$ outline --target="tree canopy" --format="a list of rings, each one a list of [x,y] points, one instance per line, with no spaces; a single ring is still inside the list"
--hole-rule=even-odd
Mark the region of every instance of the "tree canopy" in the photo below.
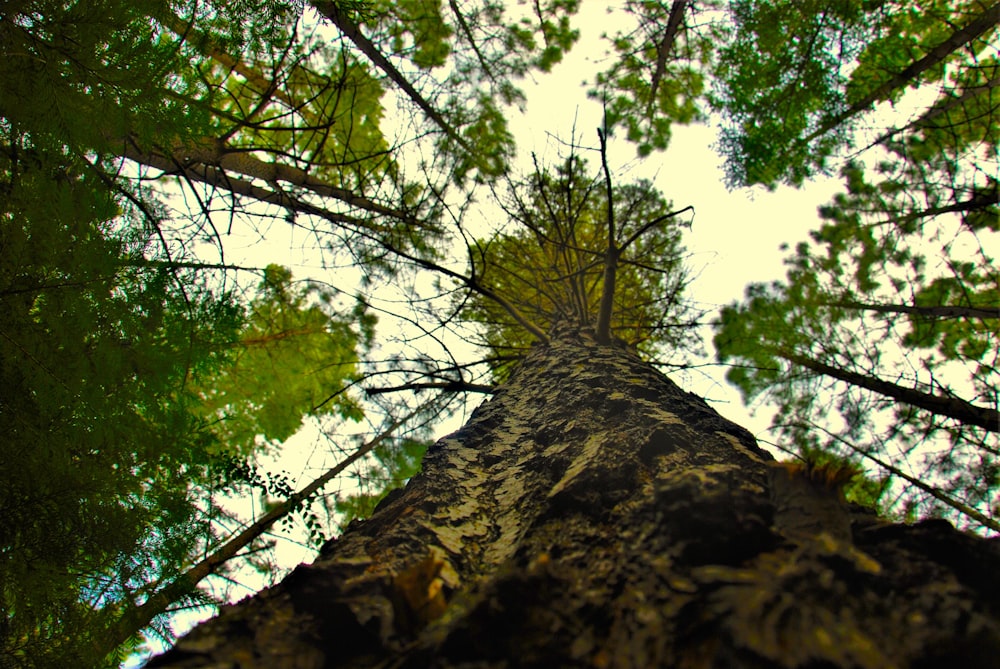
[[[698,319],[682,237],[694,204],[645,180],[631,182],[608,164],[607,144],[624,138],[642,157],[666,148],[676,126],[715,118],[730,186],[798,186],[833,171],[844,179],[844,192],[823,208],[810,241],[791,240],[786,280],[748,287],[746,299],[723,308],[714,331],[718,355],[747,399],[765,395],[775,406],[777,444],[802,458],[848,458],[872,479],[860,485],[890,513],[943,514],[969,525],[997,529],[997,318],[1000,295],[993,259],[998,217],[996,90],[998,5],[971,0],[936,0],[930,3],[755,0],[736,2],[625,2],[627,28],[607,36],[611,58],[586,86],[607,119],[593,141],[576,141],[556,164],[521,169],[507,117],[529,102],[520,88],[527,78],[553,71],[578,39],[577,2],[284,2],[279,0],[96,2],[9,2],[0,25],[1,247],[0,413],[8,440],[3,450],[0,654],[26,667],[50,661],[113,664],[178,606],[206,600],[196,585],[258,551],[270,526],[297,512],[313,541],[360,512],[415,471],[430,423],[461,408],[462,391],[488,392],[527,347],[558,325],[593,328],[603,341],[619,340],[661,364],[697,355]],[[268,462],[304,423],[322,432],[331,458],[314,477],[292,484]],[[240,234],[266,243],[289,231],[309,253],[310,275],[276,261],[241,263]],[[326,486],[349,467],[369,486],[337,496]],[[265,498],[258,518],[240,519],[228,505],[234,496]],[[487,227],[476,221],[478,201],[502,219]]]
[[[466,302],[465,316],[482,326],[481,336],[497,370],[505,370],[529,348],[532,334],[517,321],[524,318],[544,333],[565,322],[597,330],[609,246],[608,220],[615,222],[611,247],[617,265],[610,327],[616,338],[646,353],[668,356],[697,346],[693,325],[698,315],[684,295],[689,279],[681,233],[688,223],[681,217],[688,211],[674,211],[649,181],[613,186],[609,192],[602,177],[592,174],[584,160],[572,155],[552,173],[538,171],[522,183],[511,183],[503,210],[511,224],[490,238],[477,240],[469,247],[470,274],[493,292],[510,297],[508,308],[480,292],[472,294]]]

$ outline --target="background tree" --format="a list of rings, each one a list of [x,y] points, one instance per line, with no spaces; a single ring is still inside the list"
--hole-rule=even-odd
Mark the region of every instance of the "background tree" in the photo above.
[[[934,512],[996,530],[998,395],[996,327],[1000,308],[993,250],[998,220],[996,96],[995,92],[997,7],[972,3],[944,4],[919,13],[889,4],[871,7],[840,4],[836,11],[812,15],[811,59],[793,55],[803,41],[780,36],[767,16],[778,7],[747,5],[747,30],[732,46],[756,54],[748,61],[732,58],[723,100],[732,120],[725,142],[734,181],[799,181],[827,165],[827,158],[863,140],[853,129],[877,101],[899,102],[907,88],[933,95],[931,104],[900,125],[873,134],[864,152],[841,168],[847,191],[820,210],[823,226],[794,250],[785,283],[749,286],[746,302],[724,308],[715,341],[721,360],[736,364],[728,376],[750,398],[763,394],[778,405],[774,423],[778,442],[793,450],[828,451],[866,463],[888,480],[883,508],[912,517]],[[802,87],[759,89],[750,72],[783,72],[796,58],[826,72],[827,81],[806,101]],[[762,94],[783,102],[778,118],[800,120],[764,127]],[[824,77],[802,67],[798,80],[818,86]],[[859,63],[849,76],[838,74],[849,56]],[[933,489],[912,484],[913,480],[934,481]],[[824,44],[842,44],[840,50],[819,48]],[[813,11],[800,5],[793,17]],[[826,399],[832,393],[836,414]]]
[[[146,249],[156,234],[143,223],[156,213],[141,191],[111,188],[92,151],[104,143],[88,119],[97,114],[118,122],[117,103],[133,105],[153,128],[167,110],[140,96],[138,81],[158,80],[174,54],[144,36],[133,41],[141,14],[123,5],[112,16],[80,5],[54,15],[27,13],[38,8],[26,5],[20,22],[4,20],[3,187],[3,355],[4,477],[2,506],[3,654],[8,659],[59,657],[93,662],[88,630],[112,616],[110,604],[182,558],[188,542],[179,539],[197,519],[184,487],[171,482],[179,471],[204,472],[208,461],[195,421],[182,402],[159,402],[181,390],[188,375],[217,363],[212,345],[232,338],[242,323],[231,297],[186,272],[147,264]],[[93,97],[84,90],[87,80],[107,94]],[[97,79],[106,68],[123,76]],[[151,537],[144,530],[153,523],[162,530]],[[132,58],[136,61],[128,79],[123,75]],[[106,612],[95,617],[94,606]]]
[[[4,133],[3,298],[11,315],[4,323],[5,417],[10,438],[3,465],[14,474],[4,483],[3,657],[20,664],[103,662],[107,627],[118,642],[138,630],[127,626],[133,613],[169,590],[181,603],[205,600],[195,590],[172,587],[192,574],[188,567],[231,539],[219,523],[230,519],[216,497],[255,485],[280,498],[291,493],[281,479],[251,464],[265,443],[286,439],[308,414],[359,418],[359,407],[343,386],[353,382],[359,332],[370,340],[372,321],[364,309],[346,305],[354,326],[335,314],[345,305],[336,291],[294,290],[282,270],[269,267],[257,298],[241,277],[242,268],[226,263],[217,213],[236,216],[248,202],[276,205],[291,224],[302,214],[322,223],[323,245],[355,254],[370,278],[394,265],[387,248],[428,253],[437,232],[425,187],[404,180],[382,128],[384,83],[404,83],[398,66],[405,61],[423,73],[472,56],[484,64],[516,43],[519,65],[507,58],[512,73],[551,65],[572,39],[558,3],[537,12],[546,45],[538,49],[534,31],[489,10],[488,19],[505,27],[502,40],[471,42],[484,26],[464,23],[465,50],[451,50],[435,3],[388,4],[377,13],[349,3],[316,5],[343,32],[339,42],[300,21],[301,4],[277,2],[197,3],[88,3],[84,6],[41,1],[11,4],[3,21],[2,126]],[[442,180],[499,171],[510,142],[493,100],[439,99],[441,81],[415,76],[395,102],[425,112],[438,142],[454,144]],[[421,449],[412,426],[374,452],[380,477],[398,484]],[[149,181],[179,179],[195,209],[179,213]],[[357,22],[371,21],[393,61],[366,58],[377,53]],[[428,20],[378,23],[391,9],[412,18],[427,11]],[[513,100],[517,91],[494,72],[494,82]],[[359,496],[344,501],[348,512],[364,504]],[[443,84],[470,76],[464,67]],[[470,136],[490,151],[472,151]],[[219,259],[203,261],[214,243]]]
[[[96,666],[114,648],[103,645],[104,630],[183,571],[201,551],[212,550],[218,515],[211,498],[218,488],[242,484],[224,460],[255,451],[256,435],[283,440],[321,403],[299,393],[253,408],[234,399],[221,379],[234,373],[235,357],[253,343],[261,355],[278,355],[277,369],[295,359],[301,371],[309,360],[265,341],[289,334],[277,318],[308,323],[327,372],[311,380],[329,394],[351,380],[358,334],[293,292],[285,275],[246,310],[220,271],[237,268],[196,261],[187,240],[171,235],[168,213],[148,187],[125,178],[107,147],[127,134],[150,141],[157,137],[176,142],[198,130],[198,115],[188,115],[180,94],[178,43],[157,39],[147,16],[162,9],[158,3],[111,3],[66,6],[31,2],[13,8],[4,24],[3,123],[2,298],[6,315],[2,330],[4,445],[2,503],[2,652],[6,662],[39,666],[74,662]],[[341,399],[319,411],[357,417],[357,407]],[[229,26],[232,44],[254,39],[241,24]],[[243,371],[263,379],[263,360],[242,360]],[[179,593],[180,604],[209,601],[191,589]],[[217,402],[209,408],[198,388],[207,384]],[[217,429],[224,418],[230,431]]]

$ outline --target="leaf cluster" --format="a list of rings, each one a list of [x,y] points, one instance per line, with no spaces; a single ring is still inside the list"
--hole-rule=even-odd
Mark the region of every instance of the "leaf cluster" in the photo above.
[[[538,172],[529,180],[511,185],[505,210],[510,220],[506,229],[489,239],[479,240],[470,250],[475,278],[506,297],[522,315],[544,332],[560,324],[595,328],[602,295],[608,239],[608,198],[602,182],[589,175],[586,162],[574,155],[551,172]],[[684,294],[689,279],[681,236],[686,223],[671,216],[670,205],[648,180],[613,188],[611,208],[617,224],[615,243],[623,250],[617,266],[611,328],[615,338],[649,355],[697,346],[691,323],[696,317]],[[514,359],[530,344],[530,334],[493,300],[473,294],[465,305],[465,316],[481,326],[482,342],[492,353],[495,375],[502,379]]]

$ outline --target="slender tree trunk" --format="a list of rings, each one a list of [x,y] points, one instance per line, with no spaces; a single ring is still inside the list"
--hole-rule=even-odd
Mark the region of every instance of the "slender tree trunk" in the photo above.
[[[662,38],[657,46],[657,57],[654,72],[651,79],[649,99],[646,110],[646,117],[653,119],[653,111],[656,106],[656,98],[660,82],[666,71],[667,61],[671,54],[678,33],[684,18],[685,12],[689,3],[688,0],[674,0],[671,5],[665,30]]]
[[[170,606],[192,591],[206,578],[261,536],[277,522],[284,518],[349,467],[372,451],[393,434],[406,419],[399,419],[376,437],[360,447],[336,465],[272,508],[182,574],[149,597],[144,603],[131,610],[126,610],[122,617],[109,628],[98,643],[100,648],[99,656],[107,656],[118,646],[150,624],[154,618],[167,612]]]
[[[910,84],[918,78],[922,73],[939,65],[955,52],[994,28],[1000,20],[1000,3],[995,3],[984,10],[964,27],[958,28],[923,57],[892,76],[865,97],[850,104],[847,109],[821,122],[818,128],[805,139],[805,144],[842,124],[846,120],[873,107],[878,102],[887,98],[894,91]]]
[[[862,310],[867,310],[882,313],[902,313],[934,318],[1000,319],[1000,306],[991,308],[956,305],[939,305],[927,306],[896,304],[880,304],[866,303],[848,300],[825,303],[825,306],[831,306]]]
[[[340,539],[328,543],[313,564],[300,566],[282,583],[222,613],[187,636],[150,667],[692,667],[989,667],[1000,657],[1000,560],[988,541],[960,533],[943,520],[892,526],[842,502],[832,475],[776,465],[746,430],[724,419],[698,397],[685,392],[624,348],[598,345],[593,334],[562,331],[536,346],[504,386],[479,407],[464,427],[429,449],[421,472],[402,490],[383,501],[369,521],[352,525]]]
[[[958,398],[940,396],[903,386],[867,375],[831,366],[806,356],[786,350],[777,350],[776,354],[788,361],[820,374],[835,378],[853,385],[873,391],[895,400],[993,432],[1000,432],[1000,412],[992,408],[979,406]]]

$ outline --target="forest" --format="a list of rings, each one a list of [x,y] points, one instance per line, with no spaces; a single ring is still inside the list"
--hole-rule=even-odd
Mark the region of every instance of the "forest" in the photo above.
[[[600,5],[573,0],[9,0],[0,13],[0,429],[0,667],[377,667],[591,666],[596,667],[991,667],[1000,648],[1000,278],[994,261],[1000,248],[1000,3],[977,0],[625,0]],[[734,270],[690,252],[709,201],[641,167],[717,161],[716,180],[732,193],[756,193],[755,218],[712,233],[780,239],[778,270],[745,252],[755,279],[723,298],[707,297],[706,280]],[[785,226],[780,201],[824,183],[833,189],[808,220]],[[733,406],[712,399],[723,378],[766,427],[748,429]],[[713,132],[700,157],[673,150],[692,127]],[[541,98],[553,81],[571,84],[578,99]],[[527,140],[528,113],[546,148]],[[220,611],[222,615],[180,639],[191,625]]]

